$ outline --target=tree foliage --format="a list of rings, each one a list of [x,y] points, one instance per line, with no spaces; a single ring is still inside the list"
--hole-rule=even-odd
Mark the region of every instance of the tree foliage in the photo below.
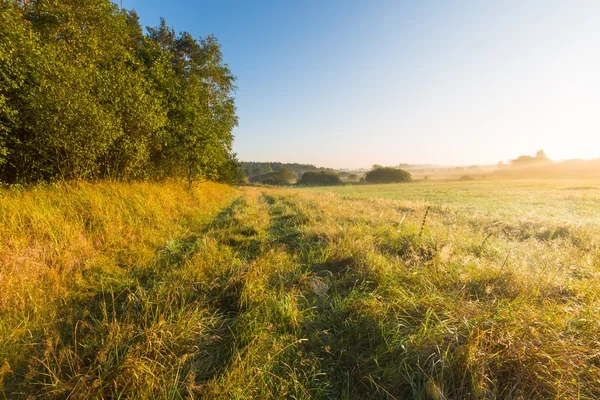
[[[303,174],[301,178],[297,183],[298,185],[311,186],[328,186],[339,185],[343,183],[340,178],[338,174],[326,171],[310,171]]]
[[[401,169],[399,169],[388,167],[380,167],[368,172],[365,176],[365,180],[370,183],[390,183],[409,182],[413,180],[410,173]]]
[[[544,149],[537,151],[537,152],[535,157],[527,155],[522,155],[515,159],[511,161],[511,166],[521,167],[526,166],[530,166],[534,164],[545,163],[552,161],[546,156]]]
[[[278,175],[279,178],[282,182],[289,183],[297,178],[296,177],[292,171],[288,168],[284,167],[279,170]]]
[[[249,180],[254,183],[260,183],[270,185],[287,185],[291,183],[296,180],[296,176],[287,166],[283,166],[276,172],[271,172],[256,176],[251,177]]]
[[[26,183],[44,180],[75,179],[142,179],[181,176],[191,182],[196,179],[222,179],[221,174],[232,174],[231,167],[240,165],[231,153],[232,131],[237,124],[233,94],[235,78],[224,62],[219,42],[212,36],[195,40],[187,31],[176,35],[163,19],[159,26],[148,28],[145,35],[135,12],[122,10],[108,0],[58,0],[34,1],[0,0],[0,173],[0,180],[9,183]]]
[[[247,177],[250,178],[256,177],[274,172],[278,172],[284,167],[290,170],[295,176],[299,176],[308,171],[322,170],[314,165],[293,163],[269,162],[241,162],[242,168]]]
[[[237,159],[237,155],[234,153],[230,153],[226,162],[220,165],[218,172],[218,181],[231,184],[239,184],[246,183],[247,179],[242,170],[240,161]]]

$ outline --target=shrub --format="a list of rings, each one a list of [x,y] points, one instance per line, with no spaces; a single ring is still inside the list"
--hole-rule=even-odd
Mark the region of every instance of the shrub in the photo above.
[[[280,171],[267,173],[257,176],[252,177],[248,180],[253,183],[259,183],[267,185],[287,185],[297,178],[292,171],[288,167],[284,167],[279,170]]]
[[[411,182],[412,180],[411,174],[406,171],[399,169],[388,167],[381,167],[373,170],[367,173],[365,177],[365,180],[370,183],[392,183],[407,182]]]
[[[298,185],[313,186],[327,186],[338,185],[342,184],[342,182],[337,174],[325,171],[311,171],[303,174],[301,178],[298,182]]]
[[[292,171],[288,168],[286,167],[282,167],[279,171],[275,177],[279,184],[288,184],[292,181],[296,179],[296,177]]]
[[[273,176],[270,176],[259,182],[265,185],[278,185],[279,183],[277,179]]]

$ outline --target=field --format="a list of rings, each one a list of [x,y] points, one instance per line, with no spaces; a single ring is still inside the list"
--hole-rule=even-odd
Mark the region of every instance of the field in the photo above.
[[[600,399],[600,309],[599,184],[579,181],[466,181],[305,189],[235,188],[205,182],[190,192],[176,182],[156,184],[95,183],[50,186],[0,191],[0,385],[3,397],[82,398],[120,398],[317,399],[528,399],[533,398]]]
[[[335,187],[323,187],[304,189],[313,193],[331,193],[343,198],[369,199],[374,198],[408,201],[436,205],[467,213],[473,216],[480,215],[491,218],[560,224],[577,225],[582,224],[594,226],[600,225],[600,215],[598,208],[600,197],[600,181],[596,180],[502,180],[498,179],[461,182],[456,180],[444,182],[437,181],[406,184],[368,185],[354,185]]]

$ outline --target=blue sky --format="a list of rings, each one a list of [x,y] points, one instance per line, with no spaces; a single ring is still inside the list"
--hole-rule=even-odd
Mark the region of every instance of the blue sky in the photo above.
[[[234,148],[241,160],[299,162],[332,167],[367,167],[373,164],[395,165],[400,163],[471,164],[494,163],[544,148],[550,158],[600,158],[600,1],[505,0],[501,1],[449,0],[429,1],[345,0],[193,1],[123,0],[123,7],[137,10],[143,25],[157,25],[161,16],[177,31],[187,31],[196,37],[214,33],[222,44],[225,59],[238,79],[236,101],[240,120]]]

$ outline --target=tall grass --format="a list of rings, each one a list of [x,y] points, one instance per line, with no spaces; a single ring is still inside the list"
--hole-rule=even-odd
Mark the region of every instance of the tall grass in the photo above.
[[[5,285],[0,336],[4,396],[89,397],[260,399],[294,398],[299,399],[451,399],[600,398],[600,326],[597,321],[600,253],[594,228],[566,226],[552,221],[501,220],[484,212],[471,215],[460,209],[418,202],[373,199],[357,200],[300,191],[248,188],[235,190],[207,183],[192,195],[176,184],[156,185],[87,184],[3,194],[2,206],[22,214],[13,221],[47,218],[60,225],[11,222],[12,248],[24,253],[38,245],[53,246],[53,234],[62,247],[40,253],[54,255],[20,270],[13,263],[32,261],[2,253],[12,269],[10,284]],[[18,285],[20,275],[27,284]]]
[[[167,252],[181,239],[193,234],[235,194],[233,189],[223,185],[204,183],[190,191],[178,182],[157,183],[80,183],[39,186],[24,190],[0,190],[0,347],[0,359],[4,366],[0,378],[9,387],[35,369],[42,368],[45,378],[35,378],[44,387],[54,380],[57,373],[50,365],[49,357],[58,357],[64,341],[80,340],[87,324],[74,320],[115,295],[113,287],[117,281],[119,287],[132,282],[136,274],[154,263],[159,251]],[[121,329],[107,323],[104,340],[110,340],[111,329]]]

